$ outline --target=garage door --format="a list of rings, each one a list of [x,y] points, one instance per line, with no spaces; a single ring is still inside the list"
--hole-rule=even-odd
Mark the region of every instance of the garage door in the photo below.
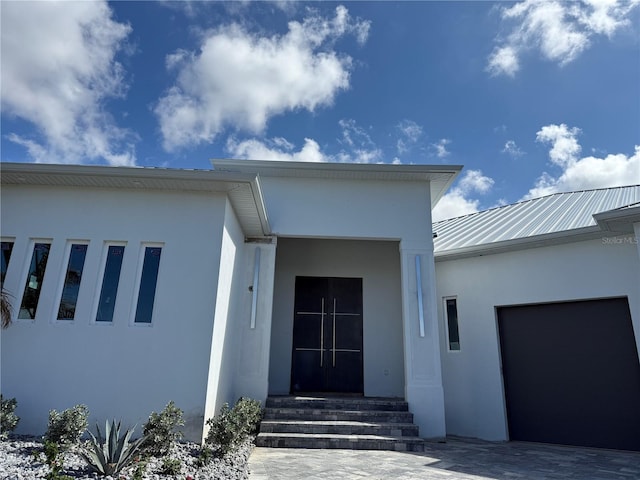
[[[640,366],[627,298],[614,298],[601,300],[505,307],[498,308],[498,319],[504,382],[510,438],[517,440],[640,451]]]

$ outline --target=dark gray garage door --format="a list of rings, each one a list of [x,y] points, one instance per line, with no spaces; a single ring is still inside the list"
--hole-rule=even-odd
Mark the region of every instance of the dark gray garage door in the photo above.
[[[505,307],[498,308],[498,320],[509,431],[511,440],[517,440],[630,450],[640,450],[640,366],[627,298],[614,298],[601,300]]]

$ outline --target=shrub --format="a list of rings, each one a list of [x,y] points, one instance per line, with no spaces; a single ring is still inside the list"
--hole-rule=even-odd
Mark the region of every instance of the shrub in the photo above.
[[[174,402],[170,401],[161,413],[152,412],[147,423],[143,426],[143,434],[147,439],[143,447],[145,453],[159,457],[168,455],[173,444],[181,439],[184,434],[178,428],[184,426],[183,411],[175,406]]]
[[[14,412],[18,403],[15,398],[8,399],[4,399],[0,393],[0,439],[7,438],[9,434],[16,428],[20,419]]]
[[[217,456],[224,456],[241,443],[248,436],[253,434],[257,431],[262,415],[262,409],[259,401],[244,398],[240,398],[236,404],[231,410],[226,402],[220,410],[219,414],[206,422],[209,427],[209,432],[205,440],[206,446],[210,447]]]
[[[259,428],[260,422],[262,418],[263,412],[260,402],[256,400],[241,397],[236,404],[233,409],[238,417],[240,424],[245,435],[253,435],[257,433]]]
[[[201,468],[205,466],[210,463],[214,456],[212,448],[204,444],[200,450],[197,458],[196,465]]]
[[[55,410],[49,411],[48,427],[44,437],[45,441],[54,442],[58,444],[63,450],[78,444],[83,433],[87,428],[88,424],[87,418],[89,413],[88,408],[84,405],[77,405],[60,413]]]
[[[62,475],[63,465],[63,461],[58,454],[60,454],[59,445],[55,442],[46,440],[44,446],[44,451],[46,462],[50,469],[46,476],[46,480],[72,480],[70,476]]]
[[[90,432],[90,445],[91,449],[80,454],[92,470],[99,474],[112,476],[118,474],[122,469],[126,467],[135,459],[135,455],[145,440],[144,436],[129,444],[129,440],[134,430],[129,428],[121,438],[120,434],[120,423],[113,420],[112,423],[106,422],[105,427],[105,438],[102,437],[99,427],[96,426],[98,436],[97,438]]]
[[[179,474],[181,469],[182,464],[179,459],[175,459],[165,458],[162,464],[161,473],[165,475],[172,475],[174,476]]]

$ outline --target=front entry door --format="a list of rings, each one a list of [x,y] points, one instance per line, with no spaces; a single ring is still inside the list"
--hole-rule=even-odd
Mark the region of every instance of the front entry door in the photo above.
[[[363,357],[362,348],[363,330],[362,307],[362,278],[296,277],[294,311],[291,393],[302,392],[324,392],[363,393]]]

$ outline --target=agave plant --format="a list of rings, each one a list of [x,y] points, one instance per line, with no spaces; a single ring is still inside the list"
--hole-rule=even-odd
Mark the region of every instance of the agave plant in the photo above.
[[[115,419],[110,423],[105,421],[105,437],[103,438],[98,425],[96,425],[97,433],[97,438],[90,432],[90,450],[80,454],[92,470],[102,475],[113,475],[117,474],[134,460],[136,453],[147,438],[142,437],[130,443],[129,441],[134,429],[128,429],[122,437],[120,435],[120,422],[116,423]]]

